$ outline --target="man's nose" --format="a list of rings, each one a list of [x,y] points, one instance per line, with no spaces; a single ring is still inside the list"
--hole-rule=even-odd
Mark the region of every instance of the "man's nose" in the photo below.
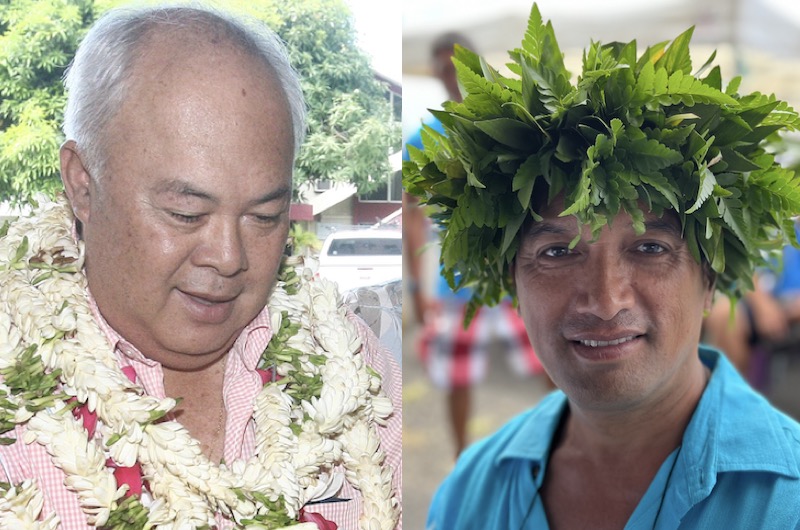
[[[209,224],[210,230],[205,235],[205,240],[201,246],[202,250],[198,261],[198,265],[214,268],[221,276],[232,276],[243,270],[246,270],[248,266],[246,249],[239,224],[237,219],[227,218],[221,218]]]
[[[578,312],[593,315],[603,320],[612,320],[620,311],[633,308],[635,299],[633,271],[626,267],[623,261],[619,256],[604,253],[587,260],[582,274],[575,280],[579,286],[577,305]]]

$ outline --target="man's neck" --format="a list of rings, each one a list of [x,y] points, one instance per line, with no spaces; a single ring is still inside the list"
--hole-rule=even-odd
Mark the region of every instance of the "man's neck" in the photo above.
[[[658,396],[627,410],[595,410],[578,407],[573,402],[554,439],[544,484],[541,492],[550,525],[553,529],[584,527],[601,528],[623,528],[668,455],[680,445],[685,430],[701,397],[708,378],[708,371],[699,361],[676,376],[680,382],[666,395]],[[584,509],[575,511],[574,507],[579,500]]]
[[[181,397],[188,399],[191,395],[204,400],[221,395],[226,361],[226,356],[221,356],[215,362],[196,370],[178,370],[162,366],[166,394],[171,397]]]
[[[173,417],[189,430],[190,434],[200,441],[203,452],[213,461],[220,461],[223,456],[226,414],[223,393],[223,386],[226,356],[222,356],[214,363],[199,370],[191,371],[174,370],[166,367],[163,368],[165,390],[168,397],[181,397],[181,402],[172,410]]]
[[[682,383],[666,394],[656,396],[635,406],[620,410],[594,410],[581,408],[572,404],[560,439],[555,441],[554,447],[570,447],[599,462],[605,462],[635,458],[651,458],[660,462],[680,444],[685,429],[702,395],[709,377],[709,370],[698,360],[684,372],[675,375]]]

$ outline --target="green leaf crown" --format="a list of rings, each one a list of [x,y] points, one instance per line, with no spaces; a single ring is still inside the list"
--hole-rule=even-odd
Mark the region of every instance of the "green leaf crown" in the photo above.
[[[464,96],[463,102],[446,102],[442,111],[430,111],[442,122],[446,135],[424,126],[422,133],[423,150],[409,146],[409,159],[402,168],[406,190],[434,208],[431,215],[441,227],[443,273],[452,288],[472,287],[471,309],[496,303],[514,289],[507,269],[517,253],[520,230],[528,219],[539,219],[534,207],[564,193],[565,209],[561,215],[574,215],[582,225],[589,225],[594,236],[622,210],[630,215],[638,232],[644,231],[643,207],[659,216],[669,209],[678,213],[689,249],[695,258],[710,265],[717,277],[717,289],[734,298],[752,286],[752,274],[786,244],[797,244],[792,219],[800,210],[800,183],[793,171],[781,167],[764,147],[770,136],[782,130],[796,130],[800,122],[797,113],[784,102],[759,93],[739,95],[739,77],[723,88],[719,66],[712,67],[715,54],[693,75],[689,50],[692,28],[672,40],[649,47],[638,57],[636,42],[604,44],[593,42],[583,55],[582,73],[573,86],[550,22],[544,23],[534,3],[522,47],[509,52],[512,62],[507,65],[516,78],[502,75],[474,53],[457,45],[453,59]]]

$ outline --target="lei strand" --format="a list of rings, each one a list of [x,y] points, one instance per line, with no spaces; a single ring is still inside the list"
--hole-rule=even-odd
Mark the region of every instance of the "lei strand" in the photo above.
[[[268,304],[274,333],[259,366],[274,373],[254,401],[256,456],[216,466],[201,453],[200,445],[178,421],[160,421],[175,404],[175,400],[149,397],[123,373],[89,309],[83,265],[83,243],[71,237],[72,215],[63,198],[56,202],[43,202],[32,216],[6,226],[0,236],[0,434],[27,423],[23,442],[42,444],[67,477],[66,486],[76,494],[90,524],[105,528],[158,528],[215,527],[217,511],[240,527],[279,528],[296,524],[300,509],[310,501],[334,493],[339,487],[332,472],[337,463],[345,466],[345,479],[363,494],[363,511],[359,522],[360,528],[390,530],[399,519],[399,507],[391,486],[391,471],[381,465],[385,459],[374,425],[385,425],[393,405],[380,389],[380,377],[363,362],[360,340],[332,283],[312,278],[309,270],[297,275],[290,265],[285,267]],[[0,527],[57,529],[57,516],[42,517],[42,494],[33,480],[0,487]],[[119,486],[106,461],[109,457],[117,466],[141,465],[152,499],[146,502],[137,495],[127,496],[128,485]],[[82,422],[71,413],[78,405],[97,415],[97,430],[91,439]],[[294,527],[316,528],[313,522]],[[14,437],[0,440],[4,443],[15,443]]]

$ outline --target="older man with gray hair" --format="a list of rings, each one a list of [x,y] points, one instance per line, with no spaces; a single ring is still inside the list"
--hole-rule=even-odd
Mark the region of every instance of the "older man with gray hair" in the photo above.
[[[97,22],[83,41],[66,76],[68,97],[60,168],[68,202],[43,203],[32,218],[14,223],[2,239],[0,344],[4,342],[2,427],[6,444],[0,453],[6,487],[0,505],[0,527],[35,520],[44,528],[246,527],[399,528],[400,438],[400,370],[362,321],[346,311],[332,285],[282,261],[288,235],[293,163],[305,131],[304,103],[299,81],[278,38],[268,29],[195,6],[112,11]]]

